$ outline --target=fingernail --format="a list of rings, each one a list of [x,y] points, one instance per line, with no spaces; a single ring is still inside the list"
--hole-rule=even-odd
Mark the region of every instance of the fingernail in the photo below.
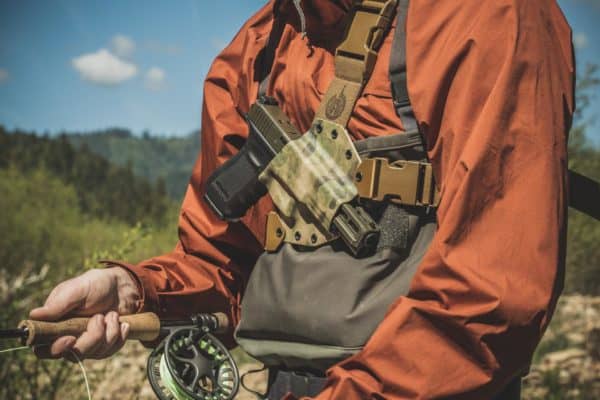
[[[55,356],[63,356],[71,351],[73,347],[76,342],[76,338],[72,337],[68,337],[63,340],[63,347],[61,351],[57,354],[52,354]]]
[[[74,338],[69,338],[65,340],[65,345],[67,349],[65,350],[69,350],[73,347],[76,342],[76,338],[72,337]]]

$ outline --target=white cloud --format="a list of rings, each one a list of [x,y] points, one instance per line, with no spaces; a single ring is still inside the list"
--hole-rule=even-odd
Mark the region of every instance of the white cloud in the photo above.
[[[0,84],[3,83],[9,79],[9,72],[5,69],[1,69],[0,67]]]
[[[72,65],[79,73],[81,78],[92,83],[105,86],[115,86],[136,76],[138,71],[137,66],[121,59],[105,49],[101,49],[94,53],[88,53],[72,59]]]
[[[118,57],[125,58],[130,58],[133,54],[135,50],[136,46],[135,42],[130,37],[120,34],[118,34],[112,37],[111,44],[111,49]]]
[[[576,49],[581,49],[586,48],[589,42],[587,35],[585,33],[579,32],[580,33],[576,33],[573,37],[573,43]]]
[[[152,67],[146,72],[145,77],[145,86],[149,89],[155,91],[161,90],[164,86],[166,78],[166,74],[164,70],[160,68],[156,67]]]

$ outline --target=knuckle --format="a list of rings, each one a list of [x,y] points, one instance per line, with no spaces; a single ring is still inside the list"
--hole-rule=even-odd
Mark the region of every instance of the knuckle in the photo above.
[[[105,336],[106,328],[107,330],[107,325],[105,324],[103,316],[101,314],[97,314],[91,318],[88,324],[87,331],[91,337],[95,339],[101,337]]]
[[[106,314],[105,318],[105,322],[109,325],[110,325],[115,322],[116,322],[118,317],[116,312],[114,311],[110,311]]]
[[[118,330],[112,329],[108,330],[107,331],[106,341],[109,346],[113,345],[118,342],[119,337]]]
[[[56,295],[64,292],[70,290],[70,289],[73,285],[73,278],[60,282],[53,290],[52,289],[51,296],[52,294]]]
[[[46,300],[46,304],[47,303],[51,301],[58,296],[58,294],[64,291],[64,282],[63,282],[54,287],[50,292]]]

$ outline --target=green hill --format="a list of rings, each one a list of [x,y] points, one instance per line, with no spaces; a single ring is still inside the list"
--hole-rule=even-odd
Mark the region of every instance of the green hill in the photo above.
[[[195,132],[184,137],[166,137],[152,136],[145,132],[142,136],[133,136],[129,130],[116,128],[88,133],[66,133],[67,140],[76,148],[86,147],[91,151],[104,157],[111,162],[117,165],[124,166],[130,165],[134,174],[146,178],[152,182],[157,182],[162,179],[165,183],[167,194],[178,201],[182,198],[195,160],[200,148],[199,132]]]

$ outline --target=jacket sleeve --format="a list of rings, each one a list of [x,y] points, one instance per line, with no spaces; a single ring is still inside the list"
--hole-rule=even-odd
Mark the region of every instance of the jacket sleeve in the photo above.
[[[259,239],[263,230],[259,216],[258,206],[251,210],[242,222],[228,224],[218,219],[202,199],[205,182],[212,172],[230,158],[243,144],[248,134],[248,129],[244,117],[252,98],[252,92],[256,95],[258,88],[252,73],[254,56],[264,45],[272,20],[271,6],[267,5],[248,21],[225,50],[215,59],[205,80],[201,135],[201,152],[195,164],[179,215],[179,241],[173,252],[145,261],[137,265],[115,262],[109,263],[127,268],[137,279],[143,294],[140,310],[149,310],[171,317],[185,316],[191,313],[224,311],[228,314],[234,327],[239,318],[239,303],[245,283],[252,267],[261,250]]]
[[[570,31],[556,3],[542,0],[490,1],[412,1],[407,20],[408,83],[414,110],[428,144],[428,152],[441,187],[442,199],[437,214],[439,227],[414,279],[408,295],[397,300],[362,351],[328,370],[328,384],[316,399],[490,399],[526,368],[549,320],[562,286],[565,250],[566,204],[566,143],[573,107],[573,65]]]

